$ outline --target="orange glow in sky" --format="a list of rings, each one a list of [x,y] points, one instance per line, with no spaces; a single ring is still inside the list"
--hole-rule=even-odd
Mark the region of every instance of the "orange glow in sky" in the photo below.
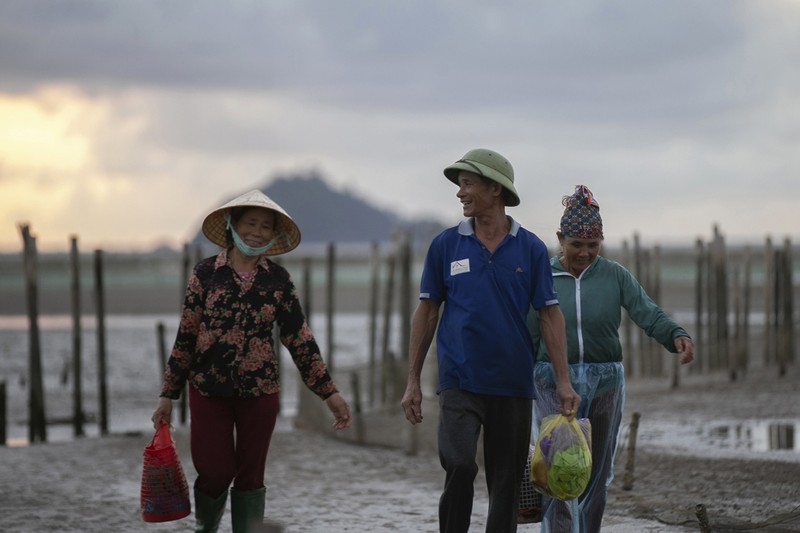
[[[78,92],[62,87],[50,87],[22,96],[0,94],[0,252],[16,251],[21,248],[20,224],[29,224],[40,250],[66,250],[71,236],[89,236],[92,246],[126,249],[152,245],[152,241],[142,243],[142,227],[125,218],[133,213],[122,202],[134,193],[136,179],[99,170],[94,157],[96,137],[103,134],[104,123],[108,122],[104,101],[85,98]]]

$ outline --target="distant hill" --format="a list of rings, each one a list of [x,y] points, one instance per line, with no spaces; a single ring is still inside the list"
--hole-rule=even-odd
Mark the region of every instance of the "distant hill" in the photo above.
[[[375,241],[382,243],[388,242],[396,228],[410,231],[416,244],[424,244],[444,228],[442,222],[431,219],[406,220],[395,213],[377,208],[366,201],[348,192],[343,192],[332,189],[318,172],[312,172],[278,177],[260,189],[284,208],[300,227],[302,235],[301,248],[332,242],[338,243],[369,243]],[[191,244],[206,247],[210,244],[199,228]]]

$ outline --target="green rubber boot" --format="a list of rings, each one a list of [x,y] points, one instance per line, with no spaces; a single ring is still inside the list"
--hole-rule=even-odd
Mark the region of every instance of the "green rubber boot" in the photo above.
[[[195,528],[195,533],[216,533],[225,509],[228,494],[226,490],[215,499],[194,488],[196,525]]]
[[[265,505],[265,486],[259,489],[248,491],[242,491],[231,488],[231,498],[232,528],[233,533],[247,533],[256,530],[255,527],[259,527],[263,525]]]

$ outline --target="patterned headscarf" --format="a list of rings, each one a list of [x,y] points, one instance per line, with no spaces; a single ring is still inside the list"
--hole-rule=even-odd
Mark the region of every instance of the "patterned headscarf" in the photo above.
[[[566,237],[571,237],[585,239],[603,239],[603,225],[599,210],[599,205],[588,187],[584,185],[576,185],[574,194],[563,197],[562,202],[565,208],[560,224],[561,233]]]

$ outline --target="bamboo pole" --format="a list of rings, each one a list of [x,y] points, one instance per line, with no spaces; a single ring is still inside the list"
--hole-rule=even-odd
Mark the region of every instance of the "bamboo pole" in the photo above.
[[[793,272],[793,264],[792,251],[790,239],[786,238],[784,241],[784,267],[783,271],[784,277],[784,291],[785,296],[783,310],[783,323],[784,327],[783,332],[784,337],[783,339],[786,355],[786,360],[790,363],[795,362],[795,345],[794,322],[793,318],[794,314],[794,295]]]
[[[371,268],[370,285],[369,316],[368,362],[369,368],[368,391],[368,401],[370,406],[374,406],[376,399],[376,381],[377,359],[376,355],[377,349],[377,328],[380,282],[380,246],[378,242],[373,242],[371,246],[370,264]]]
[[[393,364],[390,365],[390,359],[391,355],[389,350],[391,327],[391,319],[393,303],[396,259],[396,253],[393,248],[387,256],[387,276],[385,288],[384,306],[383,337],[381,351],[382,362],[381,385],[381,403],[384,404],[389,400],[388,391],[388,385],[391,379]]]
[[[728,354],[729,346],[728,337],[729,333],[728,324],[728,309],[725,241],[717,226],[716,225],[713,230],[715,231],[713,260],[714,264],[714,279],[716,303],[716,359],[718,363],[718,368],[722,368],[723,364],[729,367],[729,361]]]
[[[640,413],[634,412],[632,416],[632,419],[629,430],[627,457],[623,478],[622,488],[627,491],[632,489],[634,480],[635,454],[636,444],[640,417]]]
[[[399,308],[401,327],[399,338],[400,347],[398,361],[400,367],[404,368],[408,367],[408,357],[410,337],[412,311],[411,296],[411,253],[410,234],[405,232],[402,238],[400,251]],[[404,390],[406,374],[399,371],[394,371],[395,401],[399,403],[402,398],[402,394]]]
[[[765,276],[764,287],[765,299],[764,303],[765,309],[764,338],[764,354],[765,366],[772,364],[776,362],[776,348],[773,327],[775,316],[774,302],[775,290],[774,251],[771,237],[767,237],[765,247]]]
[[[775,281],[774,296],[774,315],[773,342],[776,352],[776,361],[778,368],[779,376],[785,375],[786,367],[785,349],[783,341],[783,315],[782,311],[784,306],[784,271],[785,263],[783,249],[776,249],[774,253],[774,277]]]
[[[718,261],[719,276],[718,277],[719,289],[717,294],[720,299],[720,307],[721,311],[717,316],[720,323],[720,338],[719,343],[721,347],[722,361],[729,362],[730,342],[730,328],[728,320],[729,310],[728,282],[727,267],[727,253],[726,244],[724,236],[721,233],[719,238],[720,246],[720,254]]]
[[[360,382],[358,373],[354,371],[350,373],[351,383],[351,387],[353,402],[353,424],[356,436],[356,442],[359,444],[365,444],[365,431],[364,422],[362,414],[362,399]]]
[[[335,293],[335,257],[336,255],[334,243],[329,243],[327,247],[327,261],[326,259],[327,282],[326,289],[327,293],[326,304],[326,315],[327,367],[332,375],[335,367],[334,363],[335,359],[334,355],[334,325]]]
[[[695,508],[695,512],[699,522],[700,528],[700,533],[711,533],[711,530],[705,506],[702,504],[698,504]]]
[[[734,322],[733,342],[734,346],[730,354],[731,359],[729,362],[729,375],[731,381],[735,381],[738,376],[741,345],[743,337],[742,326],[742,283],[741,278],[740,265],[734,264],[733,269]]]
[[[4,380],[0,380],[0,446],[6,446],[7,440],[7,398],[6,383]]]
[[[690,372],[702,372],[708,363],[706,355],[707,353],[705,342],[703,319],[704,303],[705,264],[705,250],[703,240],[697,239],[695,245],[696,256],[695,301],[695,327],[694,336],[696,344],[696,350],[702,356],[698,358],[698,364],[690,366]]]
[[[99,426],[100,435],[104,436],[108,434],[108,409],[107,390],[106,347],[105,312],[105,299],[103,279],[103,251],[98,249],[94,254],[95,305],[97,325],[97,344],[98,378]]]
[[[78,250],[77,237],[72,236],[70,250],[71,294],[72,338],[73,395],[73,433],[75,437],[81,437],[85,435],[83,426],[84,416],[82,401],[82,349],[81,342],[82,338],[81,319],[80,284],[80,259]]]
[[[707,357],[708,361],[707,370],[714,371],[719,367],[717,360],[717,304],[717,293],[715,283],[716,270],[714,268],[714,250],[716,245],[713,240],[708,243],[708,252],[706,255],[706,301],[708,304],[706,307],[706,339]]]
[[[20,225],[24,248],[23,256],[26,278],[26,290],[29,327],[29,377],[30,381],[29,396],[29,443],[47,442],[45,406],[41,359],[40,331],[38,325],[38,291],[36,238],[31,234],[29,225]]]
[[[793,287],[791,267],[791,248],[790,241],[786,238],[783,248],[776,250],[775,258],[775,267],[776,289],[775,293],[776,307],[775,311],[776,323],[776,333],[777,357],[779,376],[785,376],[788,364],[794,359],[793,348],[794,341],[793,336]]]
[[[743,267],[743,273],[742,304],[743,309],[742,320],[742,333],[740,341],[740,345],[738,365],[743,377],[746,373],[749,366],[750,338],[751,291],[752,265],[752,254],[750,248],[746,246]]]
[[[163,322],[157,322],[157,344],[159,359],[160,376],[163,376],[166,370],[167,352],[166,343],[165,326]]]

